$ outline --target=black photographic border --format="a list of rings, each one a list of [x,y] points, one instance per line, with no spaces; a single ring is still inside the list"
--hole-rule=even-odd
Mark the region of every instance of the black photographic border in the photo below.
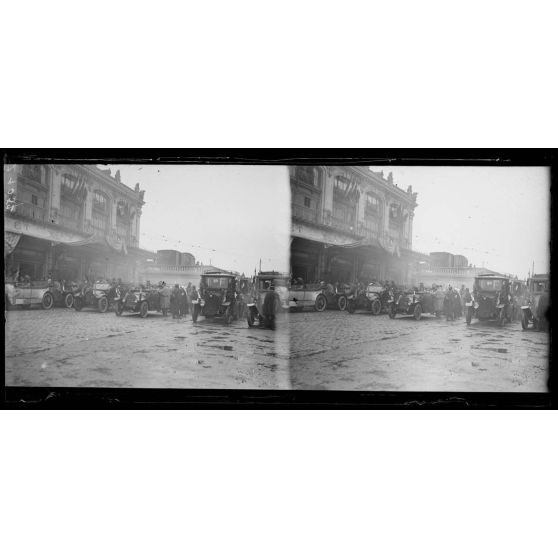
[[[3,407],[14,409],[53,408],[58,409],[335,409],[548,409],[557,406],[553,397],[554,380],[552,373],[553,351],[552,327],[556,311],[551,305],[548,393],[472,392],[367,392],[361,391],[174,389],[27,387],[4,386]],[[412,149],[399,148],[393,149],[259,149],[177,149],[173,148],[109,149],[105,148],[39,149],[3,149],[3,164],[20,163],[146,164],[292,165],[301,164],[419,166],[549,166],[551,174],[551,216],[555,214],[555,191],[558,173],[556,168],[558,149],[432,149],[428,148]],[[551,274],[553,270],[554,230],[551,218]],[[551,281],[551,300],[555,298],[556,286]]]

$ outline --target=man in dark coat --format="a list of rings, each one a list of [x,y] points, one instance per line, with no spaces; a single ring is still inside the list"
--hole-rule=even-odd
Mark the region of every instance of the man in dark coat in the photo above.
[[[179,285],[176,283],[170,294],[170,308],[172,315],[172,319],[178,319],[180,311],[180,292]]]
[[[447,291],[444,302],[444,310],[446,314],[446,321],[453,321],[455,318],[455,293],[450,284]]]
[[[262,312],[264,320],[264,325],[269,328],[274,329],[275,325],[275,310],[278,296],[275,292],[272,286],[265,296],[262,308]]]
[[[186,315],[187,313],[188,315],[188,297],[186,291],[183,287],[180,287],[179,292],[179,313],[181,317]]]
[[[170,298],[171,292],[169,288],[163,280],[160,284],[160,291],[159,289],[160,297],[160,303],[163,316],[167,316],[170,306]]]

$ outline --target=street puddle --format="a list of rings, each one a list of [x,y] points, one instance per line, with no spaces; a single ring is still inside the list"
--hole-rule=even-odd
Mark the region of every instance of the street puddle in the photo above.
[[[482,347],[481,348],[481,349],[498,352],[501,353],[507,353],[508,351],[508,349],[502,348]]]

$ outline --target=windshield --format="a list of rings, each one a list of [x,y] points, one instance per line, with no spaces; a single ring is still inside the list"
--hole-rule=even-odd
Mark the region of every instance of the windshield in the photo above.
[[[202,281],[205,286],[209,288],[228,288],[230,281],[230,277],[203,277]]]
[[[549,290],[549,282],[545,281],[535,281],[533,284],[533,292],[537,293],[548,292]]]
[[[476,279],[476,285],[479,290],[486,291],[497,291],[501,290],[504,282],[504,280],[500,279]]]
[[[275,287],[288,287],[288,279],[284,278],[279,278],[276,277],[268,279],[258,279],[258,290],[269,290],[271,284]]]

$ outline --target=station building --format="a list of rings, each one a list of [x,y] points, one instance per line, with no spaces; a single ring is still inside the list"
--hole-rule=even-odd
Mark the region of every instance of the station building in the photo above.
[[[291,227],[291,273],[294,278],[302,278],[305,283],[323,280],[333,282],[345,282],[379,280],[392,280],[399,284],[411,284],[417,263],[428,256],[412,251],[413,221],[417,196],[409,185],[405,191],[394,184],[392,174],[385,177],[383,172],[374,172],[366,167],[354,166],[291,166],[289,170],[290,176],[292,220]]]
[[[94,165],[68,164],[4,164],[4,239],[4,278],[11,279],[18,273],[22,276],[27,275],[33,280],[55,279],[80,280],[86,277],[90,280],[120,278],[124,281],[136,281],[141,268],[154,253],[139,248],[140,224],[145,195],[137,183],[133,189],[121,182],[119,170],[113,177],[110,170],[103,170]]]

